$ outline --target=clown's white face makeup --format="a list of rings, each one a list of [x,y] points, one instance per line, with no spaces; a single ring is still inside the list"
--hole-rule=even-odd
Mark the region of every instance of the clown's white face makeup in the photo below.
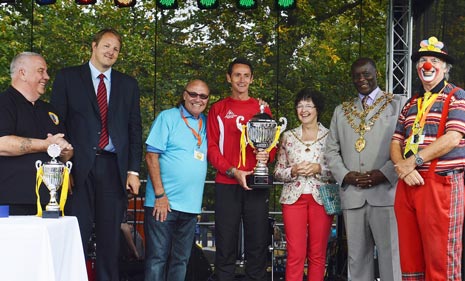
[[[416,66],[417,68],[417,73],[425,89],[425,90],[429,91],[441,81],[443,80],[447,71],[446,63],[442,60],[438,58],[430,56],[424,56],[419,59]]]

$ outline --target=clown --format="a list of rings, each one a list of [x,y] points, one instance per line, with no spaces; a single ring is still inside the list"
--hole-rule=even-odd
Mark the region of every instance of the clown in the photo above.
[[[421,47],[419,51],[412,56],[413,61],[417,61],[416,65],[417,73],[426,91],[430,90],[444,79],[448,79],[449,71],[453,62],[452,58],[448,56],[444,49],[444,44],[436,39],[436,37],[432,37],[427,40],[423,40],[420,45]]]
[[[395,169],[399,178],[394,206],[398,227],[402,275],[403,280],[461,280],[461,261],[463,214],[464,210],[463,201],[465,150],[465,91],[448,82],[451,66],[454,61],[447,51],[446,46],[435,37],[421,41],[419,50],[412,55],[412,60],[416,65],[417,74],[421,82],[421,88],[407,103],[401,112],[391,144],[391,159],[395,165]]]

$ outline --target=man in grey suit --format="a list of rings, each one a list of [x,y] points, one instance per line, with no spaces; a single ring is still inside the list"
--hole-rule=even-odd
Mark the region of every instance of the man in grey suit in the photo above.
[[[351,281],[371,281],[375,280],[374,267],[374,249],[376,244],[381,281],[401,280],[400,262],[398,244],[397,225],[393,207],[396,188],[397,178],[393,164],[390,160],[389,144],[395,128],[397,118],[405,101],[405,97],[389,94],[381,91],[377,84],[377,71],[375,62],[368,58],[360,58],[351,65],[351,77],[358,94],[352,101],[342,103],[334,111],[327,140],[326,156],[328,160],[329,167],[335,178],[341,185],[340,193],[348,244],[348,262]]]

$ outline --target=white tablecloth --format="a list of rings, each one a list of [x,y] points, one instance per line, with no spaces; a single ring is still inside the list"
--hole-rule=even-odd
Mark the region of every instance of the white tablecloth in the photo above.
[[[0,218],[0,280],[18,281],[88,281],[78,222],[75,217],[62,217],[58,219],[44,219],[33,216],[11,216],[8,218]]]

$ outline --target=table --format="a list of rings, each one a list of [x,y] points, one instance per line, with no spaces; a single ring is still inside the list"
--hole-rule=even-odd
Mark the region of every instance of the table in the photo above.
[[[18,281],[87,281],[88,280],[80,233],[78,223],[76,217],[67,216],[56,219],[44,219],[34,216],[11,216],[7,218],[0,218],[0,280]]]

